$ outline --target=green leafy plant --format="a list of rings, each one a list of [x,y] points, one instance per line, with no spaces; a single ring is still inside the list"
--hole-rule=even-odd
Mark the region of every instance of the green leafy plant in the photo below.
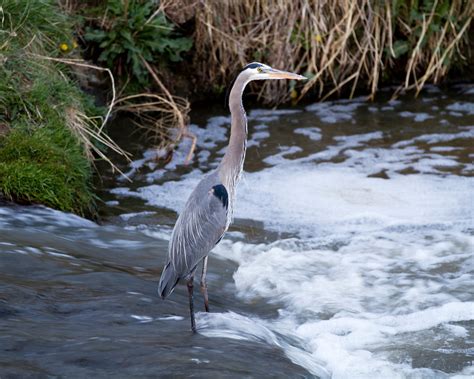
[[[130,74],[141,84],[145,84],[148,75],[148,71],[143,63],[143,59],[149,62],[163,64],[182,60],[181,54],[189,50],[192,45],[192,39],[178,35],[172,23],[168,21],[162,12],[155,12],[157,5],[156,1],[136,0],[109,0],[105,11],[104,22],[95,27],[87,27],[85,35],[86,40],[96,42],[101,51],[98,60],[106,63],[108,67],[112,69],[119,74]]]

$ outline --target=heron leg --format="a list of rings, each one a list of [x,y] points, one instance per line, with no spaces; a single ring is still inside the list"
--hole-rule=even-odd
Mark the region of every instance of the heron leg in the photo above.
[[[193,287],[194,276],[190,276],[192,277],[187,281],[187,285],[189,298],[189,302],[191,321],[191,328],[194,334],[195,332],[196,334],[196,328],[194,311],[193,296]]]
[[[207,268],[208,256],[205,256],[203,260],[203,264],[201,280],[200,286],[204,299],[205,311],[209,313],[209,306],[208,295],[206,277],[207,272]]]

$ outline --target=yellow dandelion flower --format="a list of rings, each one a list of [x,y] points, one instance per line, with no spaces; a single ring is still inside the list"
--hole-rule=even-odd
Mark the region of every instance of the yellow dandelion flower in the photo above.
[[[59,46],[60,50],[64,52],[65,52],[69,51],[69,47],[67,43],[61,43]]]
[[[318,43],[321,43],[322,41],[322,36],[319,34],[318,34],[314,36],[314,40]]]

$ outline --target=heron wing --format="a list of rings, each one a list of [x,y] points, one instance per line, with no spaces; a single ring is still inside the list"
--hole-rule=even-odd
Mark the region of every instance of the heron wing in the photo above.
[[[203,257],[207,255],[214,246],[219,242],[226,230],[228,225],[227,219],[228,207],[228,192],[223,184],[210,183],[204,180],[193,192],[187,202],[185,208],[179,217],[174,228],[171,240],[169,253],[170,263],[177,275],[181,278],[185,277],[194,271],[195,267]]]

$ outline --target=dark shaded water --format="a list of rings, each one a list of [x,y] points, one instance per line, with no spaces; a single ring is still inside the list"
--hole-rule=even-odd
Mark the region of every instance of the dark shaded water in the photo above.
[[[466,86],[443,92],[432,86],[418,101],[408,98],[395,102],[365,103],[360,99],[319,104],[293,110],[254,110],[249,113],[249,144],[244,179],[239,188],[235,225],[211,257],[208,274],[211,314],[197,313],[198,335],[190,334],[186,290],[181,285],[165,303],[156,297],[156,288],[175,217],[199,178],[219,161],[226,143],[229,118],[204,109],[193,116],[192,131],[200,137],[193,164],[182,165],[190,142],[182,142],[170,164],[161,163],[158,151],[133,141],[139,159],[125,169],[133,179],[132,184],[104,171],[103,225],[40,207],[0,206],[0,377],[110,376],[127,377],[227,377],[442,378],[468,378],[473,376],[474,332],[473,256],[474,88]],[[113,131],[130,144],[126,124]],[[203,308],[198,294],[198,309]]]
[[[267,376],[272,370],[284,376],[308,376],[307,371],[291,363],[280,350],[261,342],[207,337],[190,334],[185,305],[188,300],[184,291],[177,291],[169,301],[163,302],[156,297],[156,286],[167,245],[164,241],[114,226],[100,227],[73,216],[40,208],[26,207],[5,207],[0,210],[2,239],[0,246],[1,293],[0,298],[0,376],[38,377],[61,376],[73,377],[120,376],[140,376],[161,377],[173,375],[224,377]],[[245,310],[247,306],[235,298],[235,291],[225,289],[225,283],[231,282],[233,266],[217,261],[212,266],[222,274],[212,274],[210,289],[213,293],[212,310],[218,312]],[[261,364],[248,365],[249,356]]]

